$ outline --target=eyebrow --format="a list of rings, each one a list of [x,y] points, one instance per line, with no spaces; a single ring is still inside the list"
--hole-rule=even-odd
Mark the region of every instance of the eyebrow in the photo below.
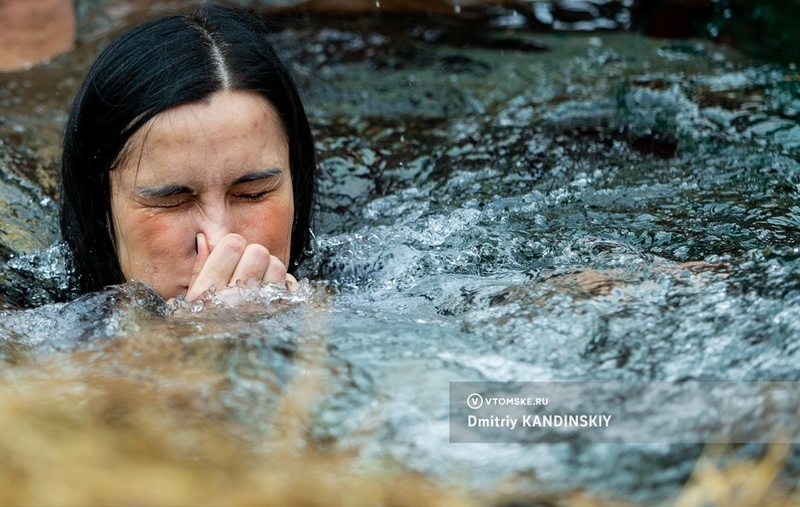
[[[175,195],[186,193],[192,193],[191,189],[185,186],[175,185],[165,185],[159,186],[142,187],[138,189],[138,194],[149,197],[169,197]]]
[[[233,181],[232,185],[236,185],[249,182],[256,181],[269,178],[273,178],[282,174],[281,168],[277,167],[273,167],[247,174]]]

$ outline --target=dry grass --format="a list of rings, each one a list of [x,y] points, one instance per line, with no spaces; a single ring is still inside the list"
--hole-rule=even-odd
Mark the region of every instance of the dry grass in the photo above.
[[[693,475],[674,504],[675,507],[690,507],[710,505],[724,507],[779,506],[800,506],[800,489],[795,485],[794,491],[777,483],[781,471],[784,466],[789,449],[787,444],[773,444],[759,462],[738,461],[726,466],[722,462],[729,460],[728,449],[723,446],[710,446],[697,463]]]
[[[375,472],[360,470],[346,453],[328,454],[301,447],[283,445],[266,454],[250,452],[240,441],[211,424],[198,423],[182,424],[174,416],[156,408],[150,394],[123,382],[117,382],[86,400],[66,390],[29,392],[24,396],[4,396],[0,404],[0,459],[4,471],[0,476],[0,505],[294,505],[305,506],[328,505],[370,506],[377,505],[430,505],[441,506],[472,505],[468,500],[438,490],[430,483],[412,474],[387,471]]]

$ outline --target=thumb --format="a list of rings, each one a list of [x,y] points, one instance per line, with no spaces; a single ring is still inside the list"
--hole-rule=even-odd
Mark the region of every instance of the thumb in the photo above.
[[[197,253],[195,262],[193,266],[192,272],[189,284],[189,288],[191,289],[202,270],[203,267],[210,254],[210,250],[206,236],[202,233],[197,233],[195,240],[196,242],[196,249]]]

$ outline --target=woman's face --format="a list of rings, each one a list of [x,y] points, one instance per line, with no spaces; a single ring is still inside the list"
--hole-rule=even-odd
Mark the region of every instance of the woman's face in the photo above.
[[[112,209],[117,251],[124,278],[148,281],[165,298],[186,295],[205,259],[217,259],[236,254],[237,244],[255,245],[259,251],[268,250],[270,254],[288,266],[294,208],[287,139],[276,110],[260,95],[251,92],[217,92],[207,102],[183,105],[158,114],[133,135],[124,152],[122,162],[111,174]],[[213,254],[218,243],[224,245],[219,249],[234,252],[234,254]]]

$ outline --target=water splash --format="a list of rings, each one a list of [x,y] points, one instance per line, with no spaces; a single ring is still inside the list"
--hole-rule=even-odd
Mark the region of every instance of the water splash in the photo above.
[[[291,286],[273,284],[257,280],[251,279],[245,282],[240,280],[233,286],[218,289],[213,285],[194,301],[189,301],[183,296],[178,296],[168,304],[167,314],[173,317],[198,314],[211,317],[219,316],[231,311],[254,313],[264,316],[275,314],[284,311],[288,307],[308,302],[316,294],[316,289],[307,279],[303,279]]]
[[[55,294],[68,294],[74,283],[74,271],[68,260],[70,255],[66,244],[59,243],[45,249],[13,257],[8,262],[8,266],[13,269],[24,273],[53,287]]]

